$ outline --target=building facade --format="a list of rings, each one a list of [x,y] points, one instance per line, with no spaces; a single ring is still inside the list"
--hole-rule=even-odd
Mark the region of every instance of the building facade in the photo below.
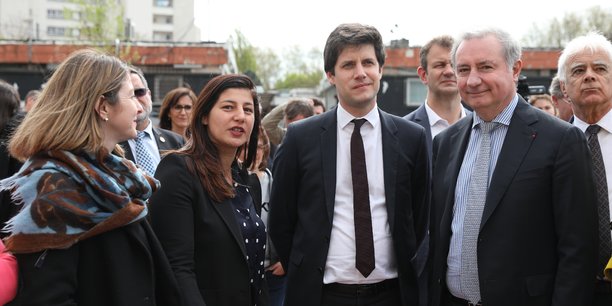
[[[170,42],[197,42],[201,41],[200,29],[195,25],[194,12],[194,0],[159,0],[139,1],[117,0],[0,0],[0,39],[35,40],[83,40],[86,35],[83,31],[83,26],[93,17],[87,12],[87,8],[103,6],[107,13],[105,21],[117,33],[109,33],[112,39],[135,41]]]

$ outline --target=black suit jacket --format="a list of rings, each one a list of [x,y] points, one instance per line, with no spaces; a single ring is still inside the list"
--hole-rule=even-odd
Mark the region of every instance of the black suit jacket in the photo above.
[[[17,254],[20,288],[16,299],[7,305],[15,306],[30,305],[73,305],[102,306],[114,305],[118,306],[155,305],[161,306],[172,305],[183,305],[180,299],[179,288],[160,244],[147,221],[141,220],[81,241],[67,249],[50,250],[28,254]]]
[[[311,306],[320,304],[322,295],[324,270],[328,252],[333,219],[336,177],[351,173],[336,173],[337,116],[335,110],[291,124],[276,154],[273,177],[274,181],[271,197],[269,223],[270,235],[287,273],[288,279],[285,304],[295,306]],[[428,161],[425,131],[418,125],[379,110],[381,120],[385,190],[388,219],[398,266],[399,281],[403,305],[416,305],[418,298],[416,272],[410,261],[425,233],[428,195]]]
[[[192,163],[189,157],[176,154],[169,154],[163,158],[158,167],[155,176],[161,183],[161,187],[150,199],[150,215],[153,228],[162,244],[180,287],[182,295],[188,305],[240,306],[267,305],[267,287],[255,294],[255,302],[252,296],[248,263],[246,259],[247,255],[243,237],[230,200],[219,203],[212,201],[202,186],[198,177],[191,174],[186,163]]]
[[[580,130],[527,104],[521,97],[513,115],[490,183],[482,218],[477,248],[481,296],[484,305],[504,306],[529,305],[589,305],[595,278],[597,245],[596,210],[589,152],[584,135]],[[432,204],[430,234],[433,257],[433,274],[431,279],[430,296],[432,306],[440,305],[440,296],[446,293],[446,275],[454,205],[455,188],[460,168],[463,161],[472,128],[473,113],[436,136],[433,143],[433,161]]]
[[[180,149],[184,144],[184,140],[182,136],[178,134],[171,131],[159,128],[154,127],[152,128],[159,151],[160,156],[166,151]],[[130,160],[135,163],[135,159],[132,151],[128,142],[126,141],[120,143],[125,152],[125,158]]]

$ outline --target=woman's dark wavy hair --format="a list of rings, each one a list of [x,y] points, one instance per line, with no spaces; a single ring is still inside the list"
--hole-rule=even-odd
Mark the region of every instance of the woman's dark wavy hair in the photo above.
[[[194,163],[189,166],[194,174],[198,175],[205,190],[214,201],[220,202],[235,195],[233,188],[224,178],[218,150],[210,137],[207,126],[202,123],[202,118],[209,114],[223,92],[229,89],[245,89],[250,91],[254,102],[254,120],[253,129],[248,141],[241,149],[248,152],[245,160],[240,166],[245,172],[255,160],[258,141],[258,127],[260,123],[259,101],[254,83],[248,76],[235,74],[219,75],[210,80],[202,90],[197,99],[190,123],[191,137],[187,142],[185,146],[179,153],[189,155]]]

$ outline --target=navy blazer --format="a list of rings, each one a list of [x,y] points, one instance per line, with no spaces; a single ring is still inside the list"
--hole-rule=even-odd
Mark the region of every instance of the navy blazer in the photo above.
[[[590,157],[584,134],[576,127],[532,107],[520,98],[510,122],[491,180],[482,217],[477,248],[481,297],[484,305],[506,306],[527,305],[588,305],[593,292],[596,268],[597,238],[595,192],[592,179]],[[473,118],[472,113],[435,137],[433,144],[432,202],[430,236],[433,253],[433,273],[430,283],[430,306],[440,306],[440,296],[446,294],[446,274],[455,198],[455,187],[471,133]]]
[[[270,204],[269,227],[270,235],[287,273],[286,305],[299,306],[320,305],[322,295],[324,270],[330,241],[335,201],[336,176],[350,175],[350,173],[336,173],[337,110],[333,110],[291,124],[276,154],[273,174],[274,180]],[[429,162],[426,146],[426,136],[423,128],[402,118],[384,112],[379,109],[381,122],[386,206],[398,269],[402,305],[416,305],[418,301],[416,273],[410,259],[414,257],[416,250],[426,231],[428,194]]]

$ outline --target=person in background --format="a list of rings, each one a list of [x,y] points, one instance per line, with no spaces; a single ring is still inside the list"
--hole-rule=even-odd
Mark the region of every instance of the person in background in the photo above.
[[[310,99],[313,101],[313,110],[315,115],[319,115],[325,112],[326,110],[326,109],[325,105],[321,99],[313,97],[313,98]]]
[[[433,141],[433,172],[430,232],[433,274],[430,280],[430,306],[479,305],[511,306],[520,305],[588,305],[592,295],[597,247],[595,197],[586,139],[580,130],[563,121],[533,108],[515,90],[523,64],[520,45],[506,31],[492,28],[463,33],[454,44],[451,55],[462,100],[473,109],[472,113],[437,135]]]
[[[24,166],[14,175],[0,182],[0,189],[10,190],[23,206],[19,213],[10,220],[6,228],[11,234],[5,241],[7,249],[17,257],[19,268],[19,289],[14,305],[181,305],[177,285],[161,246],[146,220],[147,210],[146,202],[159,183],[141,171],[131,162],[121,157],[122,150],[118,143],[136,136],[136,119],[142,109],[135,96],[127,65],[117,58],[94,50],[83,49],[70,54],[56,69],[39,98],[37,104],[20,124],[10,142],[9,149],[13,156],[25,161]]]
[[[261,124],[259,127],[259,135],[256,158],[249,170],[250,174],[249,181],[255,200],[255,207],[258,214],[266,226],[268,225],[268,216],[270,208],[269,203],[273,179],[272,174],[268,167],[270,151],[270,143],[266,133]],[[286,284],[285,272],[280,260],[272,243],[268,235],[267,239],[265,259],[264,264],[266,272],[266,280],[269,292],[270,306],[282,306],[284,301]],[[240,156],[244,156],[241,151]]]
[[[210,80],[199,95],[189,127],[191,135],[184,147],[165,156],[158,166],[156,176],[163,186],[151,197],[150,204],[152,225],[162,244],[180,286],[182,296],[190,306],[208,305],[223,306],[268,306],[268,291],[266,286],[264,261],[266,241],[266,231],[264,223],[256,213],[254,198],[248,185],[248,169],[255,162],[258,140],[259,113],[259,102],[253,82],[245,75],[226,74],[218,76]],[[247,152],[243,162],[237,160],[239,148]]]
[[[4,305],[14,299],[17,289],[18,277],[18,273],[17,262],[14,256],[10,252],[5,252],[5,248],[4,244],[0,238],[0,305]]]
[[[273,146],[278,146],[282,141],[286,132],[288,125],[294,122],[310,117],[314,115],[313,100],[305,98],[297,98],[291,100],[284,104],[278,106],[271,110],[262,120],[262,124]]]
[[[37,99],[41,92],[40,90],[30,90],[26,95],[25,100],[25,104],[24,108],[25,112],[28,112],[35,106],[36,102]]]
[[[159,115],[160,122],[159,124],[160,128],[172,131],[183,136],[186,140],[190,135],[188,128],[191,121],[192,111],[194,104],[197,99],[195,95],[191,89],[184,87],[180,87],[174,89],[167,93],[162,103]]]
[[[451,62],[450,53],[453,43],[452,37],[445,35],[433,38],[422,47],[419,54],[420,62],[417,72],[423,84],[427,86],[427,97],[423,104],[415,110],[403,118],[425,127],[429,157],[431,158],[432,139],[439,133],[470,113],[462,106],[455,75]],[[417,255],[414,259],[414,263],[417,267],[417,272],[419,276],[419,290],[420,296],[427,297],[428,279],[428,273],[425,269],[429,251],[429,234],[427,234],[420,246]],[[428,300],[424,298],[420,300],[420,306],[425,306]]]
[[[546,94],[541,94],[543,95],[533,95],[529,97],[529,104],[552,115],[558,117],[558,112],[550,95]]]
[[[549,89],[550,94],[554,104],[557,109],[559,118],[570,123],[573,122],[573,111],[571,103],[567,99],[561,89],[558,74],[552,80]]]
[[[274,181],[270,204],[270,235],[287,273],[286,305],[299,306],[327,306],[364,305],[375,306],[418,305],[419,298],[416,268],[411,262],[427,229],[427,209],[429,193],[429,165],[425,131],[421,126],[380,110],[376,105],[385,59],[385,51],[381,35],[375,27],[358,24],[341,24],[328,36],[324,51],[324,65],[328,81],[337,88],[339,103],[335,109],[290,125],[275,158],[273,170]]]
[[[426,131],[428,146],[428,150],[431,151],[432,139],[439,133],[470,113],[462,106],[455,75],[450,58],[450,53],[453,43],[453,38],[445,35],[433,38],[422,47],[419,54],[420,62],[417,72],[423,84],[427,86],[427,97],[423,104],[403,118],[414,122],[424,127]]]
[[[18,160],[12,157],[8,151],[8,145],[10,137],[15,129],[24,118],[25,113],[19,111],[20,98],[16,89],[10,84],[0,79],[0,180],[12,176],[23,165]],[[4,227],[6,221],[16,214],[19,208],[11,197],[10,192],[6,191],[0,191],[0,228]],[[7,233],[0,231],[0,238],[6,237]]]
[[[130,66],[130,78],[134,88],[134,94],[143,108],[143,112],[139,113],[137,120],[137,137],[120,143],[125,152],[125,157],[135,163],[146,171],[149,175],[153,175],[162,155],[165,151],[177,149],[183,146],[184,140],[182,136],[171,131],[160,128],[154,127],[150,117],[152,110],[152,106],[151,93],[149,89],[145,78],[141,70],[133,66]]]
[[[589,160],[593,163],[593,175],[596,186],[597,204],[598,243],[599,249],[595,279],[590,279],[585,282],[595,285],[594,306],[612,305],[612,281],[604,278],[603,271],[612,255],[611,221],[612,209],[611,201],[612,197],[612,44],[605,36],[592,32],[586,35],[579,36],[567,43],[558,60],[558,75],[562,91],[572,105],[574,113],[574,125],[585,133],[591,153]]]

